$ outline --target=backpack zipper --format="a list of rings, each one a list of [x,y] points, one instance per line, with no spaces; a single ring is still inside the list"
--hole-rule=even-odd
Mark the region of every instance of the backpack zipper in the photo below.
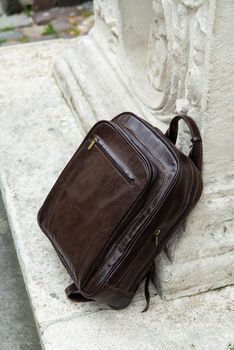
[[[87,149],[89,150],[93,149],[92,148],[98,140],[98,139],[99,138],[95,137],[91,140],[90,144],[89,144]]]
[[[128,182],[133,183],[135,179],[135,176],[125,163],[126,162],[122,161],[120,157],[102,140],[99,136],[95,135],[87,147],[88,151],[91,151],[95,145],[100,149],[111,162],[120,173],[126,178]]]

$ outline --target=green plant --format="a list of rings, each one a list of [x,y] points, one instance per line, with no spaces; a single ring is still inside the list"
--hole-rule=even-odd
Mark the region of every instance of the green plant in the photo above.
[[[72,28],[69,32],[70,35],[74,35],[78,36],[82,33],[81,32],[79,28],[74,26],[73,29]]]
[[[53,35],[57,34],[57,33],[52,24],[51,23],[47,25],[44,30],[42,34],[42,35],[46,36],[47,35]]]
[[[234,350],[234,343],[229,343],[228,346],[227,350]]]
[[[32,15],[32,6],[30,5],[26,5],[23,7],[23,11],[26,16],[31,17]]]
[[[8,41],[5,39],[0,39],[0,45],[6,43]]]
[[[16,29],[17,28],[12,26],[10,27],[11,26],[0,29],[0,32],[3,32],[12,31]]]
[[[83,9],[81,11],[81,16],[86,17],[88,17],[92,15],[93,14],[92,11],[87,10]]]
[[[18,40],[18,41],[22,43],[26,43],[29,42],[29,38],[27,37],[23,37]]]

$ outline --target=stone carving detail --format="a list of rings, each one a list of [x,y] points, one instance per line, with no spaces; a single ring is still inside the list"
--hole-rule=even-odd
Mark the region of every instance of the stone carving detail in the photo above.
[[[153,8],[155,13],[155,17],[151,26],[150,36],[149,41],[149,46],[148,63],[147,68],[148,76],[154,88],[160,91],[163,91],[165,84],[167,64],[167,52],[168,48],[167,46],[168,42],[167,39],[165,23],[164,12],[162,5],[161,0],[158,0],[153,2]]]
[[[194,108],[199,111],[206,109],[207,91],[206,71],[208,64],[208,52],[210,35],[212,31],[214,12],[214,0],[146,0],[143,7],[140,0],[133,1],[115,0],[95,0],[95,11],[97,16],[103,19],[113,34],[119,38],[115,43],[117,47],[115,51],[120,60],[120,65],[133,91],[147,108],[151,109],[153,113],[167,114],[176,111],[185,113]]]
[[[208,16],[209,2],[207,1],[193,1],[199,4],[199,6],[194,15],[193,19],[190,24],[190,42],[189,63],[187,72],[186,77],[186,87],[187,85],[186,96],[187,100],[193,105],[203,107],[201,106],[202,100],[202,93],[204,93],[204,86],[201,85],[205,76],[205,58],[207,47],[207,40],[209,24],[208,22],[209,14]]]
[[[196,108],[199,110],[205,107],[205,101],[202,101],[202,96],[206,95],[204,80],[205,66],[205,58],[208,45],[208,39],[210,24],[208,21],[212,17],[210,13],[211,9],[210,0],[168,0],[164,1],[158,0],[153,1],[154,16],[149,41],[148,61],[147,70],[148,76],[154,88],[164,92],[164,100],[160,107],[163,111],[167,112],[176,107],[178,112],[186,112],[191,108]]]
[[[95,1],[94,2],[94,9],[96,16],[100,18],[104,21],[111,31],[115,36],[118,36],[117,24],[116,13],[117,5],[118,1],[114,0],[107,0],[109,1],[103,0],[97,0]]]

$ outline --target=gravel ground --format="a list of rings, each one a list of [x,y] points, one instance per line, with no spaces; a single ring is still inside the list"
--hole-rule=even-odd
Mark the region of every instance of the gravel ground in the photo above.
[[[58,38],[72,38],[80,35],[87,34],[93,25],[94,21],[93,16],[93,6],[92,1],[88,1],[79,6],[54,8],[46,11],[33,12],[31,6],[25,6],[24,11],[20,14],[8,16],[4,13],[0,6],[0,46],[4,46],[37,41],[48,40]]]

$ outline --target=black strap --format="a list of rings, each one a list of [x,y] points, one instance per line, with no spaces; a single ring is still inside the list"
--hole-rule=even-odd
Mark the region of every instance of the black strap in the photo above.
[[[141,312],[143,313],[147,311],[148,311],[150,302],[150,298],[149,285],[150,279],[156,288],[155,277],[155,264],[154,262],[151,266],[151,267],[145,278],[145,293],[146,305],[143,311]]]
[[[75,284],[73,283],[72,282],[65,290],[66,294],[70,299],[82,302],[86,302],[93,301],[92,299],[89,299],[83,296],[78,290]]]
[[[179,115],[175,117],[174,117],[171,122],[169,127],[165,134],[165,135],[168,139],[172,141],[173,144],[177,144],[176,143],[178,132],[178,123],[181,119],[185,121],[189,128],[192,136],[191,143],[192,141],[192,148],[189,154],[189,156],[200,171],[202,170],[202,160],[203,156],[202,145],[202,141],[200,133],[196,123],[195,122],[191,117],[183,115]]]

